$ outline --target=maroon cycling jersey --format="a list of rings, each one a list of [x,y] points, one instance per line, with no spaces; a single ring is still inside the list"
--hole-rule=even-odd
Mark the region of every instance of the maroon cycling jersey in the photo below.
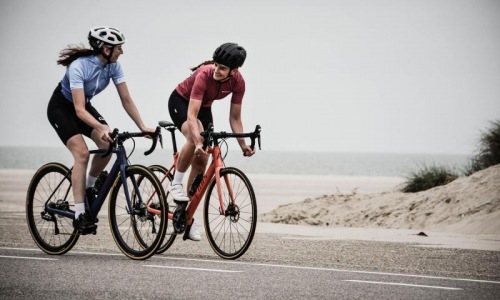
[[[230,79],[222,83],[213,79],[214,67],[211,63],[210,65],[203,65],[196,70],[186,79],[176,87],[176,91],[185,99],[202,100],[202,107],[210,107],[215,100],[219,100],[224,98],[232,92],[231,103],[237,104],[241,104],[242,102],[245,91],[245,82],[239,71],[234,74]]]

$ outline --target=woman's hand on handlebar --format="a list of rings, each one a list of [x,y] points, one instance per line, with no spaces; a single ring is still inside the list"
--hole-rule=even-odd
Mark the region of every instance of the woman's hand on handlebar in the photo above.
[[[243,154],[244,156],[249,157],[254,155],[255,154],[255,150],[250,147],[251,146],[245,145],[242,148]]]
[[[102,126],[96,130],[100,131],[99,132],[99,138],[104,141],[108,142],[112,142],[113,140],[114,139],[110,136],[111,132],[111,131],[108,125],[102,124]]]
[[[154,128],[143,126],[145,127],[140,128],[141,132],[148,134],[144,137],[151,139],[155,134],[156,128]]]
[[[205,156],[206,154],[207,156],[207,152],[203,149],[203,143],[199,144],[198,143],[195,147],[194,154],[197,158],[198,157],[201,155]]]

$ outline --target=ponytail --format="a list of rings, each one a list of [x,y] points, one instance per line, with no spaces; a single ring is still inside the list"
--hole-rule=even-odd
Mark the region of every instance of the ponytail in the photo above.
[[[59,55],[59,59],[57,60],[57,64],[64,66],[68,66],[75,60],[80,57],[94,55],[97,53],[94,50],[86,48],[82,45],[71,45],[73,46],[68,46],[68,48],[62,50]]]
[[[215,62],[212,60],[208,61],[206,61],[202,63],[197,66],[190,69],[190,70],[194,72],[195,71],[200,67],[204,65],[214,64],[213,63]]]

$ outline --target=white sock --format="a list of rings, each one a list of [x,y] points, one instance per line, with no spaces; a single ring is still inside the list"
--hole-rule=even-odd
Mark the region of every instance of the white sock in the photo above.
[[[176,171],[174,175],[174,177],[171,184],[174,185],[182,184],[183,182],[183,178],[185,174],[185,172],[182,172]]]
[[[75,219],[77,219],[81,214],[85,213],[85,203],[76,203],[75,206]]]
[[[97,177],[91,176],[90,173],[87,177],[86,189],[87,188],[92,187],[94,186],[97,179]]]

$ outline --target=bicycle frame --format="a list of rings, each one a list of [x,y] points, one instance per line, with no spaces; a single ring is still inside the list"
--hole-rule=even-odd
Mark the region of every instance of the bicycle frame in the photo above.
[[[101,209],[114,182],[119,174],[120,178],[124,185],[127,204],[130,212],[133,213],[132,204],[129,193],[128,193],[125,169],[130,165],[127,158],[125,149],[122,145],[118,145],[117,148],[111,151],[112,153],[116,154],[116,159],[103,185],[91,207],[89,207],[90,214],[95,218]],[[54,195],[55,191],[61,186],[59,185],[46,202],[45,208],[47,212],[57,214],[69,218],[74,219],[76,214],[72,211],[62,210],[48,206],[47,203],[49,203]],[[89,150],[90,155],[91,154],[107,153],[108,149]],[[61,183],[67,178],[71,176],[72,171],[72,167],[68,174],[62,179]],[[71,188],[71,184],[66,192],[65,197],[67,197]],[[133,179],[134,188],[137,188],[137,182]],[[136,195],[140,197],[142,195]]]
[[[211,179],[215,176],[216,183],[219,202],[220,202],[220,211],[223,212],[226,210],[224,203],[224,199],[221,186],[222,184],[220,177],[220,172],[224,167],[224,163],[221,157],[221,152],[219,144],[216,142],[213,147],[207,145],[206,151],[212,157],[212,161],[205,172],[201,181],[195,192],[191,197],[186,209],[187,222],[186,223],[188,226],[192,224],[194,214],[205,192],[209,186]],[[170,130],[173,146],[174,156],[174,160],[173,164],[168,171],[160,181],[163,182],[169,175],[173,177],[176,171],[179,155],[177,148],[175,134],[175,125],[169,122],[160,122],[160,126],[165,127],[169,132]],[[227,187],[230,199],[230,203],[235,204],[234,196],[231,184],[226,176],[224,176],[224,182]],[[171,221],[173,218],[173,213],[169,211],[168,217]],[[256,140],[252,140],[252,149]],[[260,130],[260,126],[257,126],[256,131]],[[260,139],[259,141],[259,147],[260,145]]]
[[[189,203],[186,209],[187,219],[187,225],[192,224],[194,214],[198,206],[201,201],[204,194],[207,189],[212,178],[215,176],[221,211],[225,211],[223,195],[221,187],[220,174],[220,170],[224,168],[224,164],[221,158],[220,147],[217,145],[214,147],[207,148],[207,152],[212,156],[212,162],[211,162],[194,194],[191,198]],[[230,192],[231,202],[234,203],[234,199],[231,186],[226,177],[225,182]]]

